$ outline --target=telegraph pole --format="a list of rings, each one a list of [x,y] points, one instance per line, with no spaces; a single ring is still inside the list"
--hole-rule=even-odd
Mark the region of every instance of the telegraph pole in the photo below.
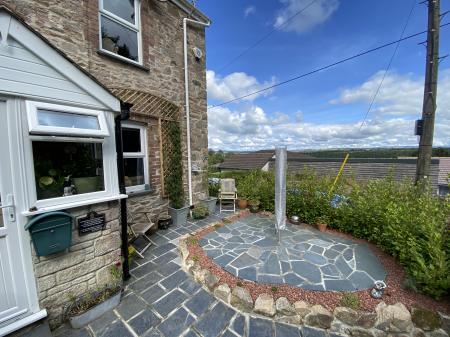
[[[429,177],[432,151],[436,105],[439,58],[439,37],[440,15],[440,0],[428,0],[428,23],[427,46],[426,69],[422,116],[423,129],[420,138],[416,174],[416,183]]]

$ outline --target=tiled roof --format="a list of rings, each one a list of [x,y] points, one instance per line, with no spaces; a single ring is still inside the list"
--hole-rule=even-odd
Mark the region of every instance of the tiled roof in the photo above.
[[[439,160],[439,169],[438,184],[441,185],[447,185],[449,184],[450,164],[450,157],[440,157]]]
[[[267,162],[272,158],[274,154],[274,150],[266,150],[268,151],[249,152],[235,153],[226,158],[219,166],[220,169],[237,170],[243,170],[262,169]]]
[[[225,161],[218,166],[220,169],[237,170],[243,170],[262,169],[275,155],[275,150],[262,150],[255,152],[247,152],[235,153],[226,158]],[[288,151],[288,160],[293,159],[297,159],[301,158],[303,159],[311,157],[300,152],[294,152]]]

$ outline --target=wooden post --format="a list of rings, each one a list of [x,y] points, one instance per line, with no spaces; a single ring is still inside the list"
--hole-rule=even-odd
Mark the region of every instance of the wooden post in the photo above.
[[[160,162],[160,172],[161,190],[162,196],[165,196],[165,192],[164,171],[164,165],[163,160],[164,162],[163,146],[162,141],[163,143],[162,134],[162,125],[161,118],[159,118],[158,121],[158,128],[159,142]]]

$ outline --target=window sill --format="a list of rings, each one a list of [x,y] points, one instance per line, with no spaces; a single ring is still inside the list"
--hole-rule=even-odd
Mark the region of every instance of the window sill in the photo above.
[[[98,52],[97,53],[102,56],[107,57],[111,59],[127,65],[135,67],[144,71],[148,72],[151,70],[150,69],[142,65],[138,64],[134,62],[128,61],[125,59],[120,57],[116,57],[114,54],[106,52],[100,49],[96,51]]]
[[[147,189],[138,191],[127,192],[128,197],[141,196],[146,195],[150,195],[155,194],[156,191],[153,189]]]
[[[25,211],[21,213],[24,216],[32,216],[48,212],[69,209],[89,205],[95,204],[127,198],[129,197],[124,194],[120,194],[114,196],[106,197],[91,199],[69,203],[63,203],[55,206],[43,207],[35,211]]]

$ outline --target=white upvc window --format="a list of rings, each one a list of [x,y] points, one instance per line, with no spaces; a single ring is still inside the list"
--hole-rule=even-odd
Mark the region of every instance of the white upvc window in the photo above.
[[[122,124],[122,136],[123,148],[124,166],[125,184],[127,193],[133,193],[135,192],[149,190],[148,159],[146,126],[129,122]]]
[[[113,113],[54,104],[26,101],[26,113],[28,124],[28,130],[24,130],[26,158],[30,159],[27,169],[27,184],[29,188],[29,204],[39,210],[74,207],[91,202],[104,200],[118,196],[118,184],[116,160],[115,138],[110,136],[109,130],[114,130],[114,118]]]
[[[30,134],[43,134],[76,136],[105,137],[109,136],[109,132],[105,117],[105,113],[102,111],[92,110],[45,103],[40,103],[27,101],[27,114]]]
[[[111,55],[130,62],[142,65],[142,57],[140,11],[140,0],[99,0],[99,31],[100,49],[104,52]]]

